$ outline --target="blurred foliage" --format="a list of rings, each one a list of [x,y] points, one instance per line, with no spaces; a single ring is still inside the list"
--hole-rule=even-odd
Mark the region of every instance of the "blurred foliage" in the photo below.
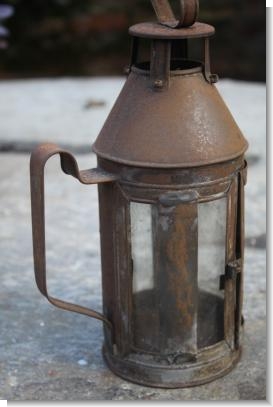
[[[13,5],[15,10],[14,16],[6,24],[11,33],[9,49],[0,52],[0,78],[51,76],[117,75],[121,74],[128,61],[130,49],[130,40],[128,36],[128,27],[134,23],[156,19],[150,1],[146,0],[30,0],[6,0],[5,4]],[[246,80],[265,81],[265,74],[266,36],[265,32],[266,22],[266,10],[264,2],[253,0],[200,0],[200,13],[199,20],[213,24],[217,30],[217,34],[212,43],[212,51],[213,71],[219,73],[221,77],[232,77]]]
[[[1,5],[0,3],[0,49],[4,49],[7,48],[8,44],[7,40],[5,39],[9,36],[9,32],[8,30],[4,25],[4,23],[6,19],[11,17],[13,13],[13,7],[9,5]]]

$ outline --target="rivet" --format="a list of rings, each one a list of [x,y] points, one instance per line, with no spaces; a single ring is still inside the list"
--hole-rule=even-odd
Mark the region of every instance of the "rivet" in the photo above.
[[[124,74],[129,75],[131,71],[131,67],[130,66],[126,66],[124,69]]]
[[[163,80],[155,80],[154,82],[154,86],[157,88],[162,88],[164,84],[163,85]]]
[[[211,74],[210,77],[210,82],[213,84],[218,82],[219,80],[219,79],[218,75],[214,74]]]

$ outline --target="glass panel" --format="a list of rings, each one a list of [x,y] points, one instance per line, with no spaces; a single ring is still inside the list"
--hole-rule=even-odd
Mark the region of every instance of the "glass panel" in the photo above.
[[[226,214],[227,202],[225,197],[223,199],[201,204],[198,205],[198,271],[198,282],[200,288],[220,295],[219,286],[219,276],[224,273],[226,253]]]
[[[153,209],[152,205],[131,202],[130,206],[131,224],[131,241],[133,269],[133,312],[132,316],[133,328],[133,345],[137,348],[147,351],[156,351],[157,347],[158,333],[158,308],[156,305],[156,293],[154,289],[154,267],[153,244]]]
[[[132,247],[133,273],[133,293],[154,288],[153,255],[152,221],[152,206],[148,204],[144,204],[132,202],[130,206],[131,218],[131,243]]]
[[[198,205],[198,277],[199,295],[198,318],[198,346],[202,348],[216,343],[224,338],[224,290],[220,291],[220,276],[225,273],[226,253],[226,229],[227,207],[227,202],[226,197],[222,199],[210,202],[204,203]]]

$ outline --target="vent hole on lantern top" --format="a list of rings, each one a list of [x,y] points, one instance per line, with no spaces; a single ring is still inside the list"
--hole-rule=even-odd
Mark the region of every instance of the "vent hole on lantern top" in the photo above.
[[[203,68],[203,66],[202,62],[198,61],[191,60],[185,59],[173,59],[175,60],[171,60],[170,67],[171,74],[190,74],[195,73],[202,72]],[[137,72],[139,73],[146,74],[148,75],[150,71],[150,64],[149,60],[144,62],[140,62],[136,64],[132,67],[132,70]]]

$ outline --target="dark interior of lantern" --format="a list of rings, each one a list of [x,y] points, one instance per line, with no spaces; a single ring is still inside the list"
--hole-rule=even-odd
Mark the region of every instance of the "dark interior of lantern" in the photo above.
[[[157,336],[158,326],[160,323],[159,319],[158,306],[156,302],[156,294],[154,290],[146,290],[133,294],[133,307],[134,311],[133,316],[133,320],[135,343],[136,347],[144,349],[151,352],[157,352],[159,347],[157,340]],[[223,298],[205,291],[198,290],[198,297],[197,331],[197,345],[198,349],[209,347],[223,340],[224,338],[224,302]],[[142,335],[144,331],[146,335]]]
[[[203,39],[181,39],[179,40],[172,40],[171,43],[170,67],[171,71],[197,69],[201,69],[203,65],[204,55],[204,46]],[[146,38],[134,38],[132,56],[132,62],[133,66],[146,71],[150,71],[151,45],[151,40]]]
[[[202,69],[202,62],[193,60],[183,59],[173,59],[175,60],[171,60],[170,66],[170,70],[173,71],[181,71],[188,70],[201,71]],[[151,70],[150,69],[150,62],[148,61],[144,61],[146,62],[142,62],[135,64],[135,67],[142,70],[147,71]]]
[[[133,310],[132,314],[133,338],[135,347],[147,352],[158,353],[162,347],[162,337],[163,333],[171,338],[179,336],[181,332],[189,330],[189,337],[185,336],[185,349],[190,337],[192,343],[197,342],[197,348],[202,349],[216,344],[224,339],[224,291],[220,285],[221,277],[225,271],[226,245],[226,218],[227,202],[226,198],[197,204],[198,214],[198,229],[193,232],[195,244],[199,249],[193,253],[192,263],[193,280],[189,274],[185,276],[183,267],[174,287],[172,281],[172,273],[177,274],[172,268],[172,263],[167,262],[168,265],[166,269],[156,248],[167,226],[169,225],[168,233],[161,249],[168,247],[174,225],[173,218],[168,219],[168,214],[159,219],[160,215],[156,206],[143,203],[131,203],[131,238],[133,273]],[[172,242],[179,250],[182,237],[179,233]],[[176,227],[183,228],[183,218],[175,218]],[[192,225],[193,230],[196,224],[196,214],[193,210]],[[188,257],[189,253],[180,253],[180,256]],[[198,288],[192,282],[196,277]],[[190,322],[188,327],[180,321]],[[171,293],[166,288],[166,283],[171,288]],[[163,225],[163,231],[158,225]],[[199,259],[196,264],[196,255]],[[189,234],[186,241],[190,239]]]

